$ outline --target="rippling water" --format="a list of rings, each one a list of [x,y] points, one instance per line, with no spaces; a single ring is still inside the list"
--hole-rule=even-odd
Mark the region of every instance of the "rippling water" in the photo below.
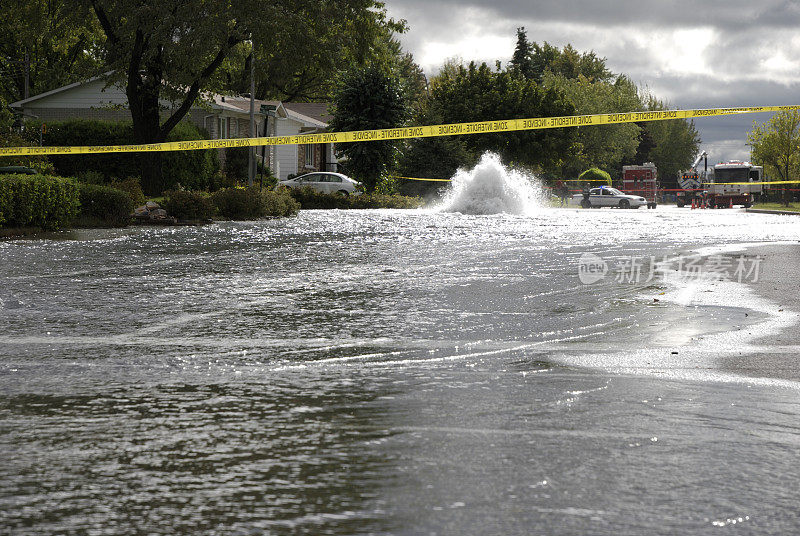
[[[667,299],[681,290],[659,280],[633,286],[609,281],[588,287],[578,283],[577,260],[588,250],[612,261],[632,255],[654,256],[731,243],[798,239],[797,220],[728,211],[692,211],[660,207],[657,211],[540,210],[525,216],[471,216],[423,211],[305,211],[295,219],[182,228],[76,231],[47,239],[0,242],[0,447],[0,527],[12,534],[530,534],[704,534],[716,529],[748,534],[788,534],[800,529],[797,511],[798,390],[795,383],[746,378],[724,370],[724,357],[736,348],[696,340],[732,330],[757,330],[771,321],[764,311],[746,311],[747,300],[704,301],[699,289],[688,299]]]

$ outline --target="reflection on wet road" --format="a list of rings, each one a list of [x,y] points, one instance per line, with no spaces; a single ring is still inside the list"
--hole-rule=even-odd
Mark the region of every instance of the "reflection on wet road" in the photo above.
[[[611,261],[633,255],[656,256],[726,243],[798,239],[798,223],[740,212],[692,212],[660,207],[657,211],[544,210],[529,216],[468,216],[417,211],[306,211],[296,219],[192,228],[78,231],[55,239],[0,242],[0,446],[0,525],[13,534],[454,534],[641,534],[704,534],[718,527],[734,527],[744,534],[786,534],[797,530],[798,391],[793,383],[720,375],[720,360],[738,348],[698,340],[731,330],[757,329],[769,316],[733,299],[707,303],[670,300],[675,284],[659,280],[633,286],[609,280],[587,287],[576,277],[580,255],[591,251]]]

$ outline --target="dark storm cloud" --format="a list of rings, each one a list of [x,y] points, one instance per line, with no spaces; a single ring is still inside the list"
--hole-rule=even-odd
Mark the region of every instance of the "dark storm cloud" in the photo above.
[[[408,19],[411,31],[401,38],[405,46],[432,75],[444,59],[431,52],[431,44],[449,44],[447,56],[456,55],[467,61],[508,61],[513,51],[516,27],[525,26],[532,41],[546,41],[561,46],[571,43],[580,50],[593,50],[606,60],[612,71],[628,74],[633,80],[676,108],[699,108],[778,104],[800,104],[800,64],[793,63],[800,55],[800,41],[792,42],[795,28],[800,28],[800,1],[773,0],[754,2],[750,0],[669,1],[629,0],[610,2],[568,0],[550,1],[511,0],[492,2],[473,0],[388,0],[389,15]],[[715,162],[723,159],[747,157],[746,135],[755,120],[765,121],[769,114],[702,119],[696,125]],[[476,42],[477,57],[452,45]],[[507,50],[496,45],[498,37],[508,40]]]
[[[736,28],[761,24],[786,27],[800,25],[800,9],[797,1],[754,2],[750,0],[710,0],[699,2],[692,0],[665,1],[641,0],[626,0],[611,2],[602,2],[590,0],[536,1],[520,0],[492,1],[478,0],[441,0],[434,2],[422,0],[388,0],[389,8],[418,13],[423,17],[440,13],[452,15],[469,8],[479,8],[501,18],[524,21],[581,23],[593,25],[624,25],[637,24],[655,27],[688,27],[711,26],[723,28]]]

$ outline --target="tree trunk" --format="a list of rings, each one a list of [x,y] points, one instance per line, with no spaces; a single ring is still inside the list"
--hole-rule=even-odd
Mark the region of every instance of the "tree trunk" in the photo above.
[[[158,197],[163,191],[162,156],[162,152],[145,152],[139,154],[142,175],[141,180],[142,189],[145,195],[151,197]]]
[[[783,198],[783,202],[785,207],[789,207],[791,198],[790,193],[789,184],[785,184],[784,187]],[[787,162],[785,168],[785,173],[784,180],[789,181],[789,155],[787,155]]]
[[[166,138],[160,124],[159,95],[158,88],[153,86],[160,83],[159,76],[148,73],[143,80],[140,76],[133,84],[128,85],[127,92],[133,124],[134,143],[140,144],[162,143]],[[144,152],[140,154],[141,170],[142,174],[141,183],[144,193],[149,196],[157,196],[161,194],[164,186],[161,166],[162,156],[160,152]]]

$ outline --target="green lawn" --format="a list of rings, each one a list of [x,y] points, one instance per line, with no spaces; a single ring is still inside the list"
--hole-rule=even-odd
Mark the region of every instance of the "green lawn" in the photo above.
[[[800,203],[790,203],[789,207],[784,206],[782,203],[758,203],[753,206],[754,209],[773,210],[780,210],[785,211],[800,212]]]

